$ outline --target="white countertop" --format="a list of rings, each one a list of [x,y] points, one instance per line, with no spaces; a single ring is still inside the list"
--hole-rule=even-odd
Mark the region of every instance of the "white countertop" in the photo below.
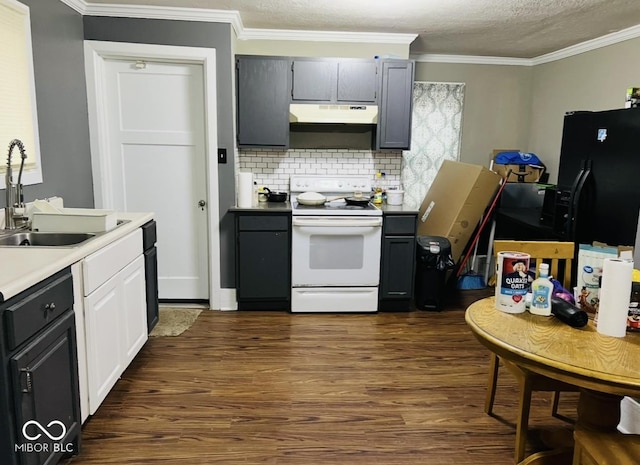
[[[88,255],[131,232],[153,219],[153,213],[118,213],[118,220],[129,220],[129,222],[122,224],[110,231],[75,247],[0,247],[0,302],[5,301],[26,289],[70,265],[79,261]]]

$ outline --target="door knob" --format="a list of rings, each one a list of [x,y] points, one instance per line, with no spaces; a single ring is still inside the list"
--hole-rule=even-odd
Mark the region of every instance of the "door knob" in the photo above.
[[[198,206],[202,209],[200,210],[204,211],[204,207],[206,206],[206,202],[205,200],[201,200],[198,202]]]

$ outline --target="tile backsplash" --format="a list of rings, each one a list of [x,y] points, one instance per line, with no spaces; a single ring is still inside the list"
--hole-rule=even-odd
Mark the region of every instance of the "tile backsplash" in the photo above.
[[[284,191],[289,192],[289,177],[293,174],[320,175],[367,175],[373,178],[378,171],[386,173],[387,185],[399,185],[402,159],[402,151],[386,152],[381,152],[366,150],[308,149],[299,149],[282,151],[265,149],[252,149],[238,151],[238,169],[242,172],[252,172],[258,186],[266,186],[275,191]]]

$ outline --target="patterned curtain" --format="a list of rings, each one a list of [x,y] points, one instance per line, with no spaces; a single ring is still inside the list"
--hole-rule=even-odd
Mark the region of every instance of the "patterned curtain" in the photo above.
[[[441,165],[444,160],[458,160],[460,148],[462,115],[465,83],[456,83],[415,82],[413,90],[413,113],[411,150],[403,152],[403,159],[401,171],[401,179],[404,190],[404,206],[408,208],[419,208]]]

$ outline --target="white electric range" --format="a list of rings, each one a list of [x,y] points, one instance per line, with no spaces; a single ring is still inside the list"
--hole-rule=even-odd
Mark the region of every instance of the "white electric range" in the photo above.
[[[330,199],[337,196],[353,196],[357,191],[369,197],[373,180],[365,176],[301,176],[290,177],[290,195],[292,206],[292,279],[291,312],[376,312],[378,307],[378,297],[382,220],[382,211],[373,205],[357,206],[347,205],[344,200],[331,201],[319,206],[300,205],[296,199],[298,194],[305,192],[318,192]]]

